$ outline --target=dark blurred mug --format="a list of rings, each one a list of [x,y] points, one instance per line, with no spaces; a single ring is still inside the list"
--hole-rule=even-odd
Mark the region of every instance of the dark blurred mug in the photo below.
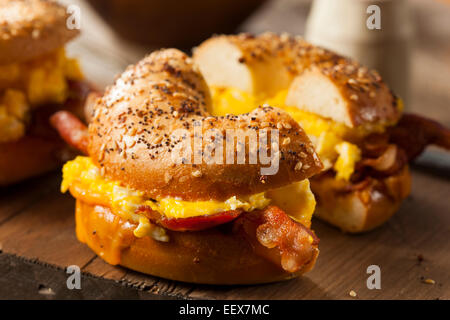
[[[182,48],[190,48],[215,33],[230,33],[258,7],[266,0],[145,0],[87,0],[104,19],[120,35],[129,40],[157,47],[165,47],[174,46]]]

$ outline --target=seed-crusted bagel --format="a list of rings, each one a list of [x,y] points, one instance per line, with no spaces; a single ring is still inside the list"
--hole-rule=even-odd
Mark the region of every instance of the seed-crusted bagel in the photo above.
[[[68,112],[59,112],[52,116],[51,122],[71,145],[83,150],[89,157],[80,157],[64,165],[62,191],[69,190],[77,200],[77,237],[109,263],[118,264],[146,273],[180,281],[214,284],[247,284],[277,281],[295,277],[311,269],[318,255],[318,239],[309,228],[315,201],[306,178],[322,170],[322,165],[309,139],[299,125],[284,111],[264,105],[244,115],[212,116],[208,112],[211,102],[209,89],[201,74],[187,55],[176,49],[167,49],[154,52],[126,70],[93,106],[89,129]],[[263,174],[262,170],[269,165],[259,158],[255,163],[249,163],[253,151],[265,153],[278,162],[272,174]],[[181,144],[192,151],[180,160],[176,147]],[[200,162],[196,163],[196,138],[201,138]],[[234,139],[253,135],[259,139],[247,139],[239,145]],[[207,152],[210,141],[215,141],[214,154]],[[239,162],[239,148],[245,154],[244,162]],[[227,148],[231,144],[231,158],[227,158]],[[228,131],[238,134],[229,139]],[[182,128],[182,135],[174,134]]]
[[[22,62],[42,55],[61,47],[70,40],[79,34],[79,30],[67,28],[66,22],[69,17],[65,8],[53,1],[37,0],[0,0],[0,19],[2,26],[0,29],[0,64],[6,64],[14,62]]]
[[[193,57],[209,85],[224,87],[233,87],[255,95],[261,94],[272,95],[281,90],[289,89],[286,103],[334,120],[352,127],[365,124],[392,123],[399,119],[400,113],[396,105],[397,101],[376,71],[366,68],[351,60],[319,47],[314,46],[300,38],[287,35],[278,35],[271,33],[266,33],[256,36],[247,34],[215,36],[207,40],[195,49]]]
[[[244,96],[251,96],[250,101],[258,101],[259,97],[280,97],[273,106],[286,108],[300,123],[315,144],[327,171],[325,175],[319,175],[311,178],[311,187],[318,199],[317,216],[347,232],[362,232],[375,228],[387,220],[399,207],[401,203],[409,194],[410,178],[407,162],[419,154],[429,144],[433,143],[448,149],[450,144],[450,131],[433,121],[414,115],[402,115],[402,103],[385,84],[378,73],[365,67],[350,59],[311,44],[298,37],[285,34],[264,33],[257,36],[247,34],[215,36],[207,40],[194,49],[193,57],[209,86],[218,88],[217,92],[233,92],[226,97],[226,105],[241,104]],[[350,171],[346,175],[341,173],[346,170]],[[385,188],[388,180],[390,187]],[[227,107],[220,107],[220,112]],[[239,98],[229,98],[234,95]]]
[[[64,46],[70,40],[79,34],[79,30],[67,28],[66,23],[68,16],[65,8],[53,1],[39,0],[0,0],[0,172],[0,186],[8,185],[55,169],[75,153],[59,137],[56,131],[50,126],[49,117],[57,110],[68,110],[76,114],[82,114],[86,95],[94,88],[84,80],[77,61],[66,56]]]
[[[315,196],[318,203],[315,216],[331,224],[339,227],[342,231],[352,233],[369,231],[381,225],[392,217],[393,214],[398,210],[401,203],[409,194],[411,189],[411,178],[407,164],[401,171],[391,176],[381,179],[372,179],[356,190],[346,190],[332,177],[324,175],[315,179],[311,180],[311,188]]]
[[[94,108],[94,116],[89,128],[89,154],[97,165],[102,167],[106,176],[114,180],[119,180],[136,189],[144,191],[150,196],[163,196],[180,197],[185,200],[226,199],[236,194],[248,195],[279,187],[293,182],[302,180],[320,171],[321,165],[308,138],[301,128],[286,112],[267,106],[258,108],[251,113],[238,116],[213,117],[207,114],[207,107],[211,102],[207,85],[189,57],[176,49],[168,49],[153,53],[134,66],[127,69],[97,102]],[[186,129],[193,142],[196,121],[202,126],[199,134],[208,139],[207,129],[215,129],[223,133],[224,149],[227,144],[225,134],[228,129],[239,129],[242,135],[262,129],[270,129],[279,130],[279,171],[273,175],[261,175],[261,164],[226,164],[225,151],[220,163],[194,164],[194,155],[183,165],[176,165],[171,157],[178,143],[183,142],[170,134],[178,129]],[[156,103],[157,109],[151,108]]]
[[[65,149],[65,145],[58,136],[51,137],[40,137],[26,136],[17,141],[0,144],[0,186],[6,186],[19,181],[53,170],[65,160],[71,151]]]

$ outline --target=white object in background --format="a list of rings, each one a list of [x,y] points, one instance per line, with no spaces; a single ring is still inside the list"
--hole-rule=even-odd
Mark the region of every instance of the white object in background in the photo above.
[[[387,84],[403,99],[407,108],[410,70],[410,52],[413,34],[413,26],[408,4],[406,0],[314,0],[306,25],[305,38],[311,42],[352,58],[369,67],[378,70]],[[378,22],[381,28],[376,29]]]

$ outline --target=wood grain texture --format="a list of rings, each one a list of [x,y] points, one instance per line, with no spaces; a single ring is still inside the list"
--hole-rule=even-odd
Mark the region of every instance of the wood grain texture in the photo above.
[[[396,215],[384,226],[367,234],[356,236],[347,235],[317,220],[313,221],[313,228],[321,239],[320,248],[321,252],[314,270],[302,278],[280,283],[256,286],[208,286],[185,284],[144,275],[119,267],[106,264],[88,248],[76,240],[74,228],[74,199],[59,192],[60,174],[56,172],[11,187],[0,189],[0,252],[0,298],[12,299],[19,298],[85,298],[92,299],[115,298],[129,298],[158,299],[163,298],[208,299],[450,299],[450,205],[450,173],[445,165],[439,170],[429,168],[430,163],[426,162],[419,167],[413,167],[413,192]],[[418,29],[413,58],[411,111],[422,112],[450,126],[449,102],[450,98],[450,20],[450,6],[442,2],[411,0],[416,12]],[[80,57],[87,76],[102,87],[112,82],[115,75],[119,73],[129,64],[138,60],[153,48],[141,48],[116,37],[100,19],[81,0],[63,1],[77,4],[82,8],[82,28],[96,32],[86,32],[68,48],[71,55]],[[267,3],[241,27],[242,31],[260,32],[267,30],[301,33],[309,5],[308,1],[278,0]],[[82,290],[68,290],[65,285],[67,277],[63,269],[74,264],[83,269]],[[367,267],[373,264],[381,266],[381,290],[370,290],[366,288]],[[424,279],[434,279],[435,285],[425,284]],[[350,289],[358,293],[356,298],[349,297]],[[50,287],[53,294],[45,294]]]
[[[74,232],[74,200],[69,196],[60,194],[58,186],[59,175],[52,174],[42,178],[50,189],[45,195],[16,211],[14,215],[0,224],[0,243],[4,254],[9,257],[0,259],[0,265],[11,280],[30,283],[16,287],[12,292],[5,286],[0,285],[0,297],[12,298],[20,296],[16,290],[21,290],[23,297],[41,296],[28,290],[35,290],[41,284],[52,289],[55,294],[41,298],[90,298],[95,297],[91,282],[98,282],[98,286],[105,286],[106,293],[96,298],[111,298],[117,295],[116,284],[142,292],[123,294],[126,298],[157,298],[161,297],[200,299],[350,299],[349,292],[354,289],[359,299],[450,299],[450,213],[448,202],[450,191],[450,180],[414,170],[413,175],[414,182],[412,194],[403,205],[400,211],[384,226],[367,234],[356,236],[347,235],[316,220],[312,224],[321,240],[320,247],[321,252],[315,269],[302,278],[280,283],[254,286],[207,286],[187,284],[164,280],[106,264],[85,246],[77,241]],[[70,265],[79,265],[86,275],[94,278],[83,278],[82,293],[69,292],[65,286],[67,275],[60,271]],[[30,181],[0,197],[0,212],[7,212],[13,203],[22,203],[22,190],[34,186],[38,181]],[[380,265],[382,290],[369,290],[366,285],[368,265]],[[24,278],[20,279],[14,266],[10,266],[11,261],[35,275],[31,276],[24,271]],[[57,275],[49,280],[46,269],[47,264],[58,270]],[[424,283],[424,279],[433,279],[436,283],[432,285]],[[7,277],[1,276],[0,281],[8,282]],[[20,256],[20,262],[10,255]],[[15,199],[12,203],[6,199]]]

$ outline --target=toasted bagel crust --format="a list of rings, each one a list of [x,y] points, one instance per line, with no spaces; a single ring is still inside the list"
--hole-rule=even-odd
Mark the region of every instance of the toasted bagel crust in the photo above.
[[[0,143],[0,186],[4,186],[15,183],[28,178],[36,176],[55,169],[65,161],[68,150],[66,150],[65,145],[60,139],[50,139],[41,137],[25,136],[17,141],[5,143]]]
[[[174,48],[153,53],[125,71],[97,102],[94,108],[94,115],[89,128],[89,154],[95,163],[103,168],[105,176],[147,193],[151,197],[180,197],[185,200],[201,200],[218,199],[223,200],[235,195],[248,195],[279,187],[293,182],[302,180],[318,172],[322,166],[309,139],[297,123],[286,112],[270,107],[261,107],[248,114],[237,116],[214,117],[208,115],[206,110],[211,101],[208,88],[202,76],[197,70],[188,56]],[[262,128],[279,130],[279,169],[275,175],[262,175],[260,169],[271,165],[256,164],[249,164],[249,142],[246,143],[246,164],[237,164],[236,158],[231,164],[227,164],[225,151],[215,160],[205,154],[201,163],[195,160],[194,137],[201,135],[205,146],[213,134],[210,128],[223,136],[213,138],[215,142],[222,141],[225,150],[227,129],[239,129],[238,136],[260,134]],[[179,165],[175,163],[183,157],[177,148],[183,145],[185,140],[192,151]],[[184,129],[187,137],[174,136],[177,129]],[[270,142],[266,151],[274,150]],[[202,126],[196,127],[194,121]]]
[[[264,33],[258,36],[253,36],[246,34],[217,36],[207,40],[194,50],[194,58],[207,82],[211,86],[234,87],[255,95],[262,94],[270,95],[282,90],[290,90],[285,103],[290,106],[295,106],[345,124],[351,127],[370,124],[395,123],[401,114],[396,105],[397,100],[376,71],[367,69],[352,60],[306,42],[302,39],[284,34],[280,36],[272,33]]]
[[[42,55],[63,46],[67,42],[79,34],[79,29],[67,29],[66,22],[69,17],[64,7],[52,1],[38,0],[0,0],[0,19],[1,23],[0,34],[0,64],[5,64],[26,61]]]
[[[320,219],[340,228],[342,231],[352,233],[359,233],[371,230],[381,225],[389,219],[398,209],[401,203],[410,193],[411,183],[411,179],[408,166],[405,166],[401,171],[394,175],[381,179],[373,179],[370,184],[361,189],[350,191],[339,191],[340,187],[334,188],[338,182],[333,177],[327,176],[319,176],[310,180],[311,184],[311,188],[317,200],[316,210],[314,215]]]
[[[148,274],[169,279],[193,283],[212,284],[251,284],[273,282],[293,278],[308,271],[313,267],[318,254],[318,249],[314,254],[310,262],[294,273],[286,272],[280,267],[256,254],[250,244],[243,238],[238,235],[215,228],[193,232],[174,232],[168,231],[169,242],[160,242],[150,237],[136,238],[133,234],[133,229],[137,226],[129,221],[126,222],[111,212],[108,207],[91,205],[77,199],[76,208],[76,232],[78,239],[111,264],[119,264],[128,268]]]

